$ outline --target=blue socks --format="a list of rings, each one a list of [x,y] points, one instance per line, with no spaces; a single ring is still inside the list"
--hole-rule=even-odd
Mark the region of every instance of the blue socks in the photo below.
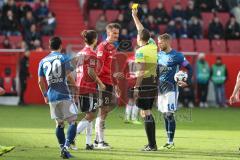
[[[69,147],[72,142],[74,141],[76,135],[76,131],[77,125],[75,122],[70,124],[69,125],[67,133],[67,138],[65,144],[65,146]]]
[[[173,143],[173,141],[175,133],[176,125],[176,121],[175,121],[173,113],[166,113],[164,117],[165,121],[165,126],[167,133],[168,137],[168,141],[169,145],[171,143]]]
[[[65,138],[64,129],[64,125],[58,125],[56,129],[56,136],[58,140],[58,142],[61,148],[63,148],[65,144]]]

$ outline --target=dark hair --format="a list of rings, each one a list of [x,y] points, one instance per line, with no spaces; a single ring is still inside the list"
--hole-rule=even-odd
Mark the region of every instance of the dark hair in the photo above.
[[[106,26],[106,30],[112,30],[113,28],[121,30],[119,29],[121,28],[120,24],[116,23],[111,23]]]
[[[84,39],[84,42],[88,44],[88,45],[92,45],[94,41],[97,37],[97,32],[94,30],[84,30],[84,32],[83,30],[81,34]]]
[[[139,37],[142,41],[147,42],[148,42],[151,36],[150,37],[150,32],[146,29],[144,29],[138,33],[139,35]]]
[[[170,35],[166,33],[165,33],[161,35],[159,35],[158,39],[165,40],[171,40],[172,39],[171,35]]]
[[[60,49],[61,44],[62,46],[62,42],[60,38],[61,37],[52,37],[49,41],[51,51],[52,50],[56,50]]]
[[[216,60],[222,60],[222,59],[219,55],[218,57],[217,55]]]

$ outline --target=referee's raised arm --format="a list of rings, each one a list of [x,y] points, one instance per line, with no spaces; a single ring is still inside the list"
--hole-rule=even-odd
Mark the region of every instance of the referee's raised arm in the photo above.
[[[137,14],[138,13],[138,9],[132,9],[132,16],[134,20],[136,27],[138,31],[138,33],[144,29],[144,27],[140,21]]]

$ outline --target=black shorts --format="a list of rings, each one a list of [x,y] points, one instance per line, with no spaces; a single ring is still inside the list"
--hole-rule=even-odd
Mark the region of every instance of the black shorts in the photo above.
[[[85,113],[90,112],[96,112],[97,107],[99,106],[98,103],[99,105],[98,101],[98,97],[96,93],[92,93],[94,94],[86,94],[80,95],[79,100],[78,107],[80,110],[80,111]]]
[[[154,100],[157,95],[157,85],[155,77],[148,77],[143,79],[141,84],[139,88],[139,93],[138,98],[136,103],[137,103],[138,108],[139,108],[143,110],[148,110],[152,108]]]
[[[115,98],[114,94],[115,96],[114,90],[112,85],[104,84],[106,87],[107,88],[103,91],[99,91],[100,106],[111,106],[115,105]]]

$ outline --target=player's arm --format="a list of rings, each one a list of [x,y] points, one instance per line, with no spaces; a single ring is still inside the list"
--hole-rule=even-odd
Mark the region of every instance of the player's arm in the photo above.
[[[95,69],[97,66],[97,59],[93,58],[89,58],[88,74],[92,79],[94,81],[98,84],[101,90],[105,90],[106,88],[106,87],[97,75],[95,71]]]
[[[39,63],[38,74],[38,84],[41,92],[44,98],[45,103],[48,103],[47,90],[45,83],[45,77],[44,72],[42,66],[42,62]]]
[[[232,94],[229,101],[230,103],[231,104],[232,104],[237,101],[239,100],[238,93],[239,93],[240,85],[240,73],[239,71],[237,78],[233,93]]]
[[[44,77],[42,76],[38,76],[38,84],[41,92],[44,98],[45,103],[48,103],[47,90],[45,84]]]
[[[187,61],[185,57],[183,57],[183,62],[182,60],[181,66],[185,68],[187,71],[188,77],[186,81],[186,82],[181,81],[177,83],[181,84],[178,86],[182,87],[186,87],[190,85],[191,85],[192,81],[193,71],[192,67],[188,61]]]
[[[133,9],[132,12],[132,16],[135,24],[138,31],[139,32],[143,30],[144,28],[144,27],[140,21],[137,15],[138,11],[137,9]]]

